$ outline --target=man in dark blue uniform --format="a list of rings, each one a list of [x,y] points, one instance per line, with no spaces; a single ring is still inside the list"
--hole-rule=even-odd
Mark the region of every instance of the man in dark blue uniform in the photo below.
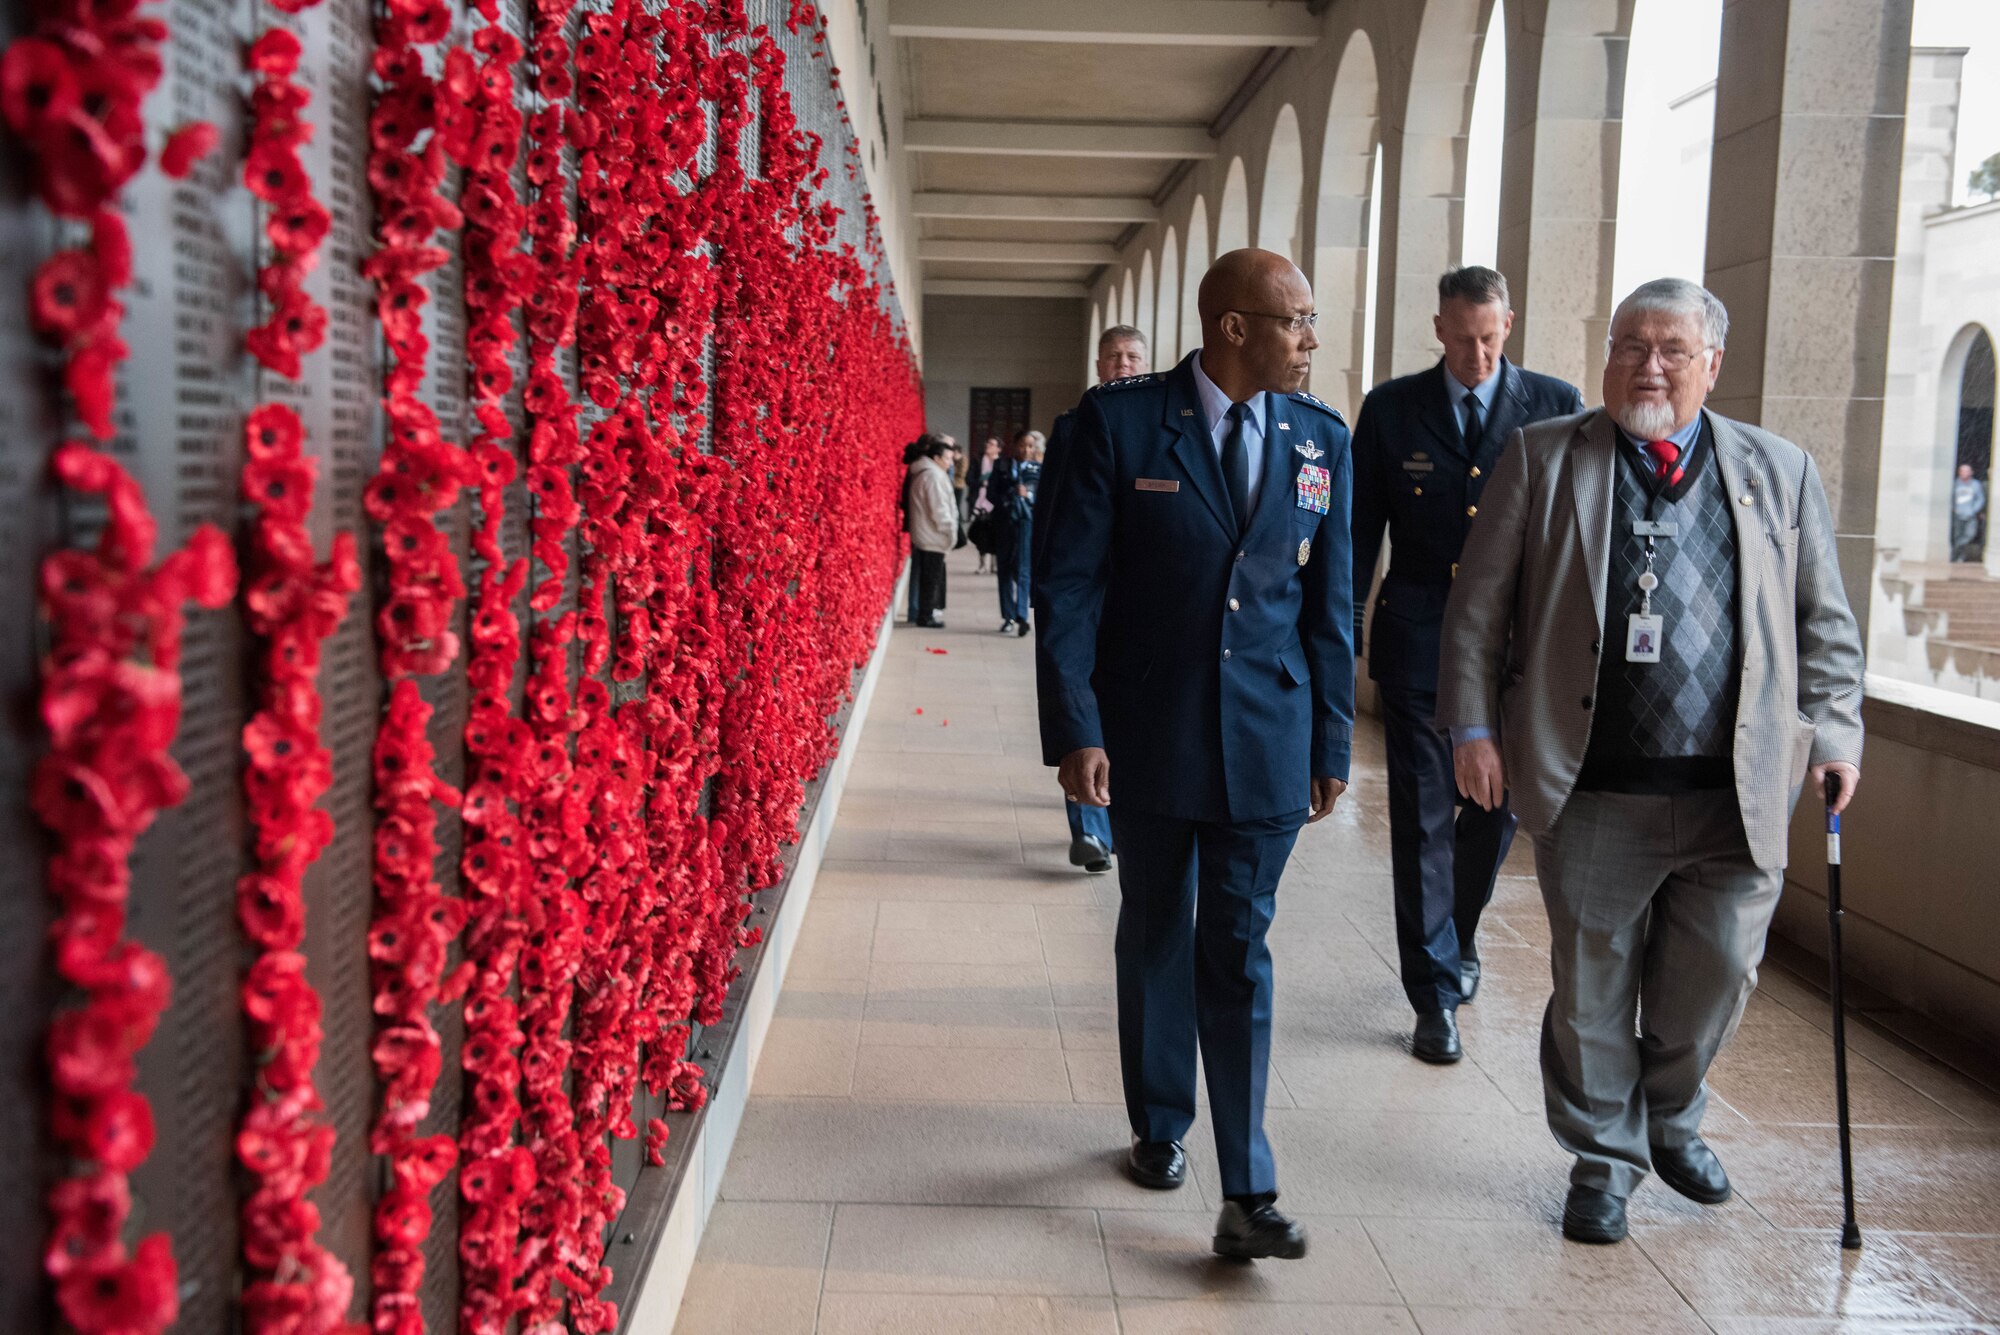
[[[1311,287],[1283,255],[1244,249],[1221,256],[1200,283],[1203,347],[1169,372],[1111,382],[1083,397],[1051,508],[1037,662],[1043,749],[1070,801],[1111,803],[1122,899],[1115,945],[1122,1078],[1133,1137],[1127,1170],[1142,1186],[1178,1188],[1187,1173],[1181,1140],[1195,1117],[1197,1046],[1205,1069],[1225,1203],[1213,1239],[1217,1253],[1243,1258],[1303,1256],[1305,1233],[1276,1208],[1276,1169],[1262,1125],[1272,1021],[1272,962],[1266,942],[1279,878],[1302,825],[1330,813],[1350,770],[1353,680],[1348,431],[1333,410],[1301,392],[1316,343]]]
[[[1047,513],[1060,486],[1062,465],[1070,450],[1069,440],[1076,416],[1074,408],[1059,415],[1052,426],[1034,506],[1032,591],[1036,617],[1043,617],[1048,522]],[[1069,862],[1094,874],[1110,871],[1114,843],[1108,809],[1074,801],[1066,804],[1071,840]],[[1145,333],[1130,325],[1114,325],[1104,331],[1098,341],[1095,368],[1098,384],[1146,374],[1151,366]]]
[[[1449,743],[1433,727],[1443,613],[1459,557],[1486,482],[1514,430],[1528,423],[1583,410],[1581,394],[1568,382],[1515,368],[1501,353],[1513,321],[1505,278],[1490,268],[1470,265],[1441,277],[1435,329],[1445,355],[1429,370],[1385,382],[1366,395],[1354,439],[1353,586],[1357,645],[1385,528],[1391,542],[1391,566],[1381,585],[1366,646],[1370,675],[1377,685],[1385,734],[1396,924],[1402,982],[1417,1016],[1412,1053],[1428,1063],[1451,1063],[1463,1056],[1454,1011],[1477,991],[1480,970],[1474,935],[1513,837],[1515,818],[1504,804],[1490,812],[1458,798]]]

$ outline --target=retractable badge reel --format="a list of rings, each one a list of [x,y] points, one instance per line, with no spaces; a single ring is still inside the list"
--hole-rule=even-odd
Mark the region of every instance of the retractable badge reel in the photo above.
[[[1651,596],[1660,583],[1654,569],[1656,555],[1654,540],[1656,536],[1672,537],[1677,526],[1670,523],[1655,523],[1648,521],[1635,525],[1635,531],[1647,539],[1645,555],[1646,568],[1637,579],[1641,600],[1639,611],[1629,615],[1625,657],[1629,663],[1656,663],[1660,661],[1663,636],[1663,617],[1651,610]]]

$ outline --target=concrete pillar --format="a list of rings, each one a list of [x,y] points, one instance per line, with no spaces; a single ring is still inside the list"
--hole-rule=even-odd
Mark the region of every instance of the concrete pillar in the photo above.
[[[1626,61],[1633,0],[1508,0],[1506,128],[1500,205],[1499,266],[1509,279],[1518,315],[1508,353],[1521,365],[1577,383],[1591,402],[1597,399],[1611,299]]]
[[[1765,426],[1811,450],[1820,467],[1834,514],[1850,599],[1865,624],[1872,565],[1913,0],[1728,0],[1723,17],[1706,267],[1707,285],[1727,304],[1733,321],[1728,354],[1711,406],[1721,413]]]

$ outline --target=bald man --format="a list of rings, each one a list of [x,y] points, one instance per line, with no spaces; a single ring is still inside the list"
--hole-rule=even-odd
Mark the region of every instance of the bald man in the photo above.
[[[1200,283],[1202,347],[1167,373],[1125,378],[1088,391],[1076,412],[1061,485],[1051,502],[1036,663],[1044,753],[1069,801],[1111,807],[1122,899],[1115,943],[1121,1072],[1133,1138],[1126,1171],[1140,1186],[1172,1190],[1186,1180],[1183,1138],[1195,1117],[1197,1049],[1206,1075],[1224,1204],[1213,1240],[1216,1253],[1243,1259],[1304,1256],[1305,1233],[1277,1209],[1276,1169],[1262,1123],[1272,1020],[1272,960],[1265,940],[1280,875],[1302,825],[1327,816],[1347,784],[1353,712],[1349,435],[1337,413],[1302,391],[1317,343],[1311,287],[1287,258],[1262,250],[1224,254]]]

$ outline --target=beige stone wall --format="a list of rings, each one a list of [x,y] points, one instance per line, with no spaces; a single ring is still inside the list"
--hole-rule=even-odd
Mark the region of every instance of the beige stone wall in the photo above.
[[[901,65],[888,30],[888,6],[881,2],[865,9],[854,0],[820,0],[819,7],[827,19],[830,57],[839,73],[841,91],[861,147],[861,163],[878,217],[888,262],[920,361],[924,350],[922,267],[916,256],[920,230],[912,214],[910,175],[902,145],[903,105]]]
[[[926,418],[931,429],[949,432],[963,443],[978,445],[969,441],[970,391],[975,385],[1030,388],[1032,425],[1047,433],[1056,415],[1074,406],[1086,387],[1085,373],[1075,353],[1087,340],[1085,305],[1075,299],[932,296],[925,301],[927,352],[925,372]]]

